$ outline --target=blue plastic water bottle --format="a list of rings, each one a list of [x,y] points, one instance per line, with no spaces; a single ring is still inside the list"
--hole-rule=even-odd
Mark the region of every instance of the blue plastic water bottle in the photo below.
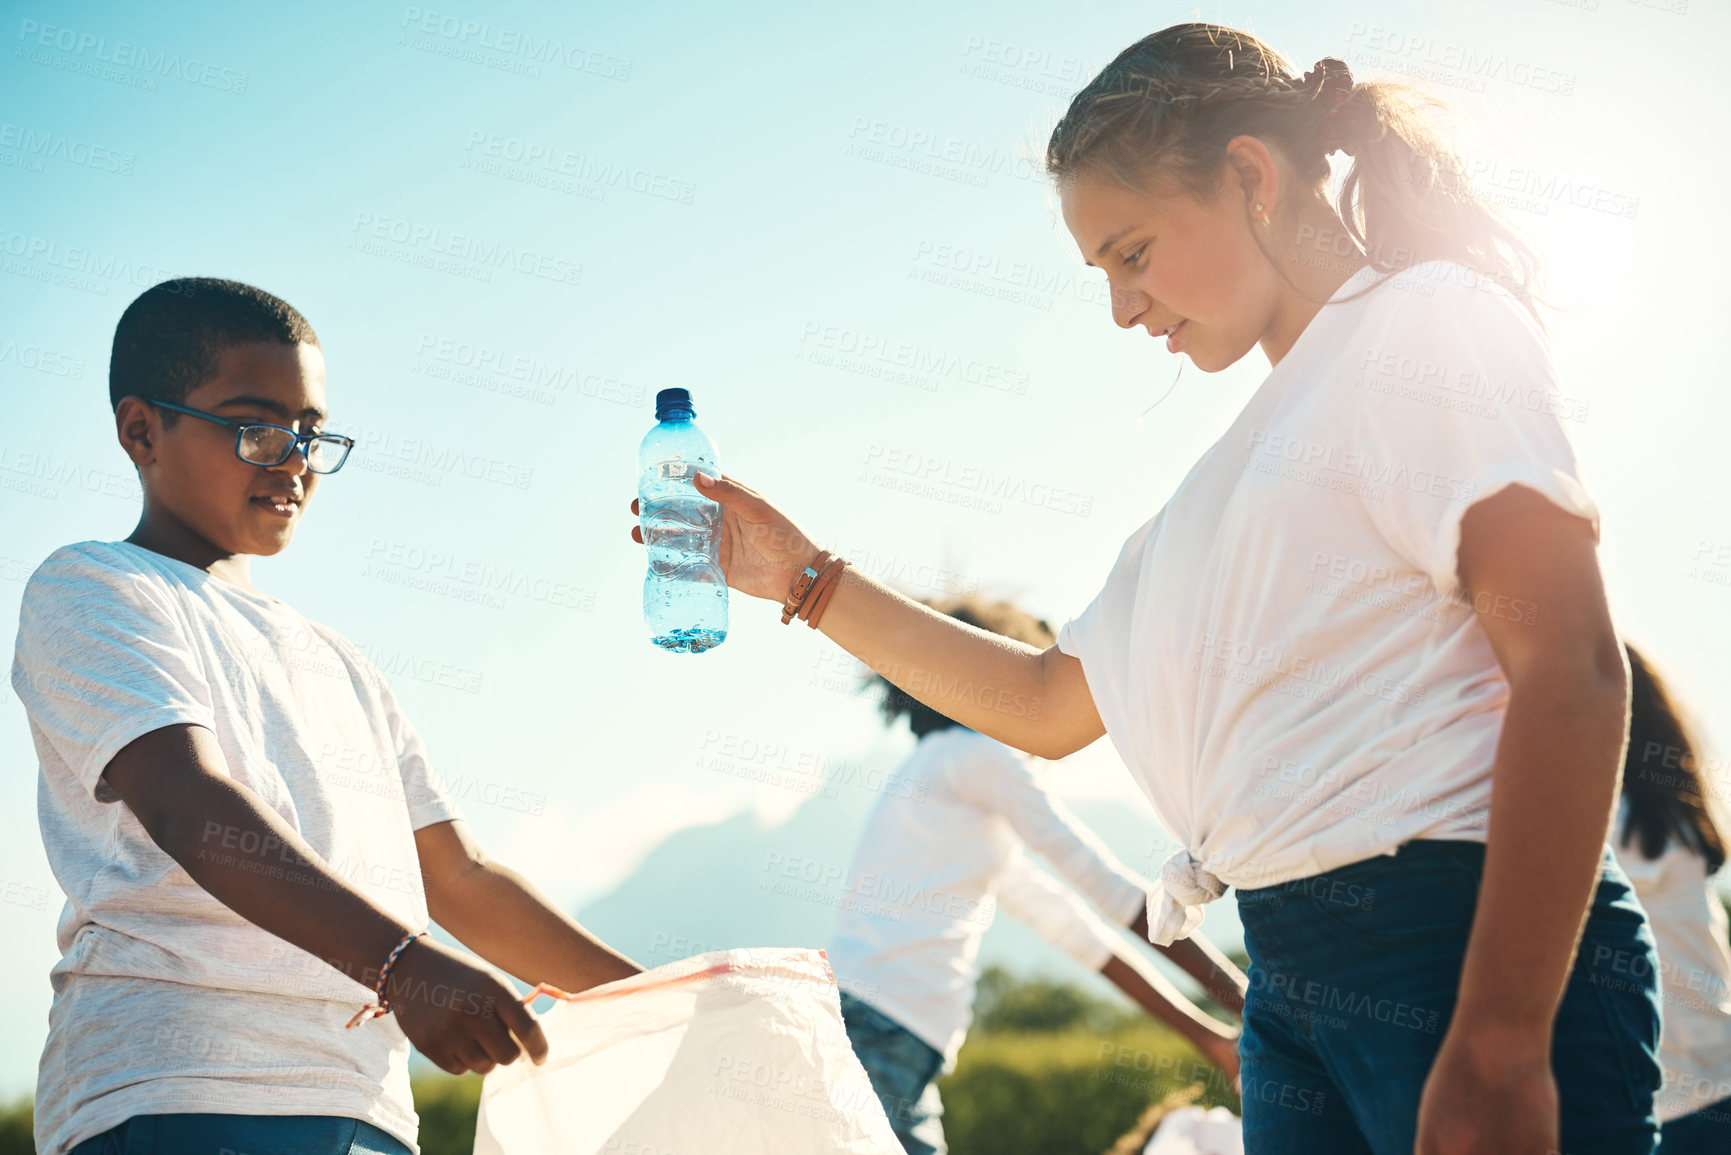
[[[721,505],[698,491],[693,474],[700,472],[720,477],[719,458],[713,442],[696,424],[689,392],[681,387],[659,390],[656,399],[657,424],[646,434],[640,446],[638,488],[641,530],[649,558],[643,594],[644,619],[654,643],[673,652],[698,653],[718,645],[727,637],[728,589],[719,559]]]

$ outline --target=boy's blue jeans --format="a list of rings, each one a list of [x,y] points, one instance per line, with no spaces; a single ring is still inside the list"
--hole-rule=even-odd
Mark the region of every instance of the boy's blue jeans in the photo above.
[[[846,1031],[894,1130],[908,1155],[945,1155],[947,1150],[941,1123],[942,1104],[934,1081],[942,1066],[942,1054],[890,1017],[844,990],[839,995]]]
[[[77,1144],[69,1155],[409,1155],[410,1148],[394,1137],[364,1121],[336,1116],[266,1116],[203,1114],[137,1115],[116,1127]]]
[[[1404,844],[1395,856],[1380,856],[1292,882],[1237,892],[1251,967],[1240,1050],[1246,1155],[1412,1155],[1423,1084],[1450,1023],[1483,868],[1484,843],[1420,840]],[[1551,1063],[1559,1094],[1561,1151],[1567,1155],[1652,1155],[1659,1137],[1652,1099],[1660,1084],[1658,960],[1650,927],[1628,881],[1607,847],[1594,902],[1555,1023]]]

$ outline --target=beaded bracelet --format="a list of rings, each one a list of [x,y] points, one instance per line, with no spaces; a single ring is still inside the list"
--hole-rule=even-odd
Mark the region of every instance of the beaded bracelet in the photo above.
[[[394,947],[380,971],[379,977],[375,988],[375,1002],[363,1007],[347,1024],[345,1029],[351,1029],[360,1023],[392,1012],[384,993],[389,975],[400,955],[411,942],[428,932],[413,932],[406,936]]]

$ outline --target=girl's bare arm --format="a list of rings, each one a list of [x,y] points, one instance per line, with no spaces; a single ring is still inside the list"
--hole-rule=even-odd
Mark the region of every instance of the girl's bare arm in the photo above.
[[[1079,661],[1053,647],[1044,651],[976,628],[926,607],[850,566],[846,568],[817,627],[841,647],[913,697],[958,722],[1036,756],[1055,760],[1081,749],[1105,734]],[[702,477],[696,483],[703,494],[722,504],[720,560],[729,586],[754,597],[783,602],[801,571],[823,548],[758,493],[724,474],[718,479]],[[633,540],[643,542],[641,526],[632,528]],[[809,628],[795,619],[787,628]],[[632,500],[632,513],[640,513],[638,500]]]
[[[1549,1065],[1553,1026],[1594,894],[1619,785],[1628,715],[1627,669],[1607,605],[1590,526],[1527,488],[1515,485],[1475,505],[1463,518],[1458,568],[1511,690],[1493,770],[1484,871],[1460,982],[1458,1003],[1421,1100],[1419,1151],[1435,1151],[1449,1128],[1457,1139],[1473,1133],[1490,1150],[1538,1149],[1556,1135],[1557,1093]]]
[[[977,628],[918,603],[852,567],[845,569],[818,628],[844,649],[923,704],[979,732],[1042,758],[1057,759],[1080,750],[1105,732],[1078,660],[1054,647],[1045,650]]]

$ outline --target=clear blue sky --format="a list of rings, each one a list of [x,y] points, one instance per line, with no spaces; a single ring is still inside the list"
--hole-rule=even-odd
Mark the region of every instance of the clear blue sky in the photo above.
[[[1716,72],[1690,63],[1728,32],[1717,6],[1673,0],[1419,4],[1056,5],[998,1],[937,5],[307,4],[246,13],[226,5],[8,4],[0,29],[0,622],[13,622],[24,578],[57,545],[129,532],[137,499],[105,405],[107,350],[117,316],[139,290],[168,274],[224,275],[265,286],[308,314],[326,348],[334,427],[362,439],[353,464],[326,484],[290,552],[257,568],[259,583],[359,641],[386,667],[485,841],[573,907],[606,891],[668,832],[752,808],[782,816],[797,797],[701,763],[719,742],[807,754],[894,757],[870,709],[829,684],[846,667],[812,631],[783,629],[771,604],[736,597],[730,641],[698,659],[650,647],[640,621],[641,549],[629,540],[635,450],[657,388],[687,386],[729,469],[879,574],[930,585],[947,572],[1061,621],[1088,603],[1125,537],[1149,516],[1267,372],[1260,353],[1215,376],[1187,368],[1175,394],[1143,417],[1178,367],[1160,344],[1109,324],[1100,274],[1080,266],[1033,159],[1068,95],[1134,38],[1187,17],[1249,26],[1306,69],[1321,55],[1345,56],[1360,76],[1401,68],[1455,101],[1460,145],[1552,259],[1555,357],[1587,416],[1570,427],[1605,518],[1603,555],[1620,624],[1672,672],[1723,759],[1731,733],[1731,507],[1725,475],[1731,411],[1708,334],[1725,330],[1725,104]],[[0,690],[0,980],[11,994],[0,1035],[0,1095],[29,1090],[44,1028],[60,893],[42,855],[34,815],[36,767],[21,707]],[[908,493],[876,484],[900,468],[964,479],[983,472],[1056,500],[979,509],[965,479]],[[1103,742],[1060,769],[1066,793],[1140,801]],[[1038,284],[1008,299],[1022,265]],[[970,267],[957,284],[920,274]]]

